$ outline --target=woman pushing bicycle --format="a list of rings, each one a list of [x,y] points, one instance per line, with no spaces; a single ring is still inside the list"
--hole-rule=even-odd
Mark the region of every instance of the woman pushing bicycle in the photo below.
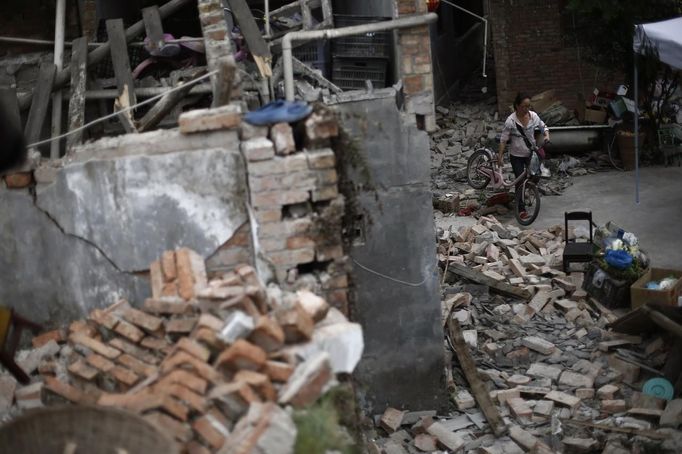
[[[537,128],[544,133],[544,143],[549,142],[549,129],[536,113],[530,110],[531,104],[530,96],[523,93],[518,93],[513,104],[514,112],[506,119],[500,139],[498,157],[500,168],[504,164],[503,160],[506,145],[509,140],[510,163],[517,178],[522,174],[529,164],[532,149],[537,147],[534,132]],[[528,217],[524,204],[523,197],[516,197],[521,220]],[[517,184],[517,191],[520,189]]]

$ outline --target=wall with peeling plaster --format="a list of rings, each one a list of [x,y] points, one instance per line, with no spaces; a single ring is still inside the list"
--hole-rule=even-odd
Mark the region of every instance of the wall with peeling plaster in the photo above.
[[[355,188],[363,188],[358,192],[346,194],[360,222],[355,227],[363,233],[355,241],[350,253],[353,264],[352,280],[355,286],[355,304],[351,312],[363,327],[365,338],[364,354],[355,374],[358,384],[357,389],[364,408],[371,414],[381,413],[388,406],[407,408],[414,411],[440,409],[448,404],[443,379],[444,364],[443,339],[432,205],[430,186],[430,162],[428,136],[413,125],[407,125],[396,105],[395,91],[388,89],[382,99],[352,101],[334,106],[341,113],[342,125],[352,138],[353,151],[348,147],[347,173]]]
[[[214,254],[247,221],[245,167],[235,132],[225,132],[192,137],[173,136],[178,133],[157,131],[153,133],[109,139],[85,146],[73,160],[58,172],[53,182],[39,185],[33,191],[0,189],[0,304],[10,305],[29,318],[51,325],[59,325],[84,316],[94,308],[109,306],[121,296],[139,304],[151,294],[146,274],[149,264],[167,250],[188,246],[206,258]],[[174,147],[167,143],[175,138]]]

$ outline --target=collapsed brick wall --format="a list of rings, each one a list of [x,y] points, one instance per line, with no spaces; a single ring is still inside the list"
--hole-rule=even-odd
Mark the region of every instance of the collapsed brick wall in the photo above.
[[[500,113],[506,114],[517,92],[525,92],[531,95],[555,88],[557,97],[570,109],[577,105],[577,93],[588,94],[595,88],[610,89],[623,82],[622,75],[596,67],[579,58],[580,50],[567,37],[566,23],[562,17],[566,2],[548,2],[540,0],[518,0],[513,2],[506,0],[491,0],[489,4],[489,13],[497,83],[498,109]]]
[[[208,272],[217,275],[242,263],[253,263],[257,254],[269,265],[279,285],[288,290],[310,285],[332,305],[348,315],[348,279],[342,241],[342,219],[344,212],[344,198],[339,194],[336,159],[331,140],[338,135],[338,125],[333,115],[325,110],[314,113],[305,120],[291,126],[287,123],[258,127],[241,121],[241,114],[228,107],[197,112],[180,117],[180,130],[189,133],[206,130],[209,116],[224,118],[214,123],[220,125],[231,124],[240,128],[241,150],[246,162],[249,198],[257,230],[257,245],[253,244],[250,224],[246,223],[222,246],[207,261]]]

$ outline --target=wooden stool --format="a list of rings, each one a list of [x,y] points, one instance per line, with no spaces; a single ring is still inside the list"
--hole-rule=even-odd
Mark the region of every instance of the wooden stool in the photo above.
[[[41,331],[41,326],[20,316],[9,307],[0,306],[0,362],[20,383],[25,384],[29,383],[30,379],[23,369],[16,364],[14,357],[17,348],[21,339],[21,335],[24,330],[28,329],[36,334]]]

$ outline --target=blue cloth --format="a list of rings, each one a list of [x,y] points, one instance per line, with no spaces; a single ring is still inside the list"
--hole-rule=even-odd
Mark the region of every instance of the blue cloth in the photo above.
[[[245,121],[251,124],[260,126],[284,122],[289,123],[298,121],[308,116],[312,111],[312,107],[306,103],[301,101],[291,101],[277,100],[263,106],[257,110],[249,112],[244,116]]]
[[[608,265],[614,268],[621,270],[625,270],[632,265],[633,259],[631,255],[627,252],[623,250],[608,250],[605,255],[605,259]]]

